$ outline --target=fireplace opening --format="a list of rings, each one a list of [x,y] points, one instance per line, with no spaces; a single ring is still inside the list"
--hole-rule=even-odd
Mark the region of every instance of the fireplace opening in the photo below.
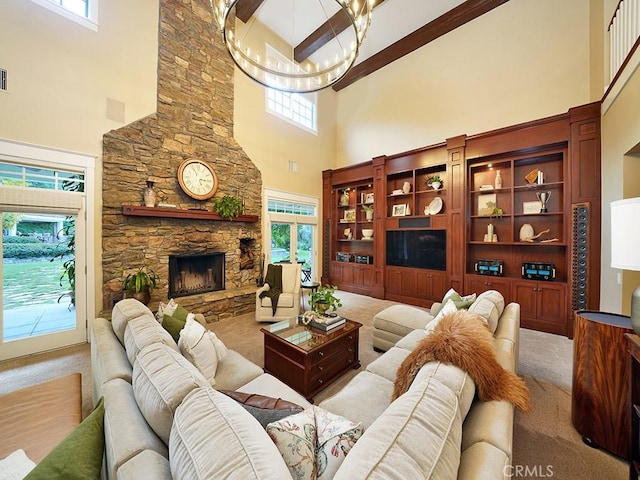
[[[169,298],[186,296],[221,290],[225,290],[225,253],[219,252],[208,254],[169,255]]]

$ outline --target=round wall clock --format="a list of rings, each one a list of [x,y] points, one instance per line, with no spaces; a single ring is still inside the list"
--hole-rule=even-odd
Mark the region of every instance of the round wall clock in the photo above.
[[[191,159],[182,162],[178,169],[177,177],[180,186],[185,193],[196,200],[206,200],[214,196],[218,187],[218,180],[213,168],[204,161]]]

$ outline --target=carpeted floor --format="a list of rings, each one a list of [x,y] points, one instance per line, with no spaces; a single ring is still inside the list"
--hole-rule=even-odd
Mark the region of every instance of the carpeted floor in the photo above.
[[[525,380],[530,390],[533,408],[530,414],[516,412],[514,430],[513,478],[533,479],[540,478],[554,478],[562,480],[628,479],[628,463],[603,451],[586,446],[572,425],[570,415],[571,403],[572,350],[573,342],[565,337],[521,329],[520,342],[519,373]],[[83,410],[86,415],[91,409],[90,358],[88,344],[0,363],[0,394],[79,370],[83,377]],[[360,371],[380,355],[372,350],[372,323],[374,314],[394,303],[340,291],[340,296],[344,306],[339,310],[342,315],[363,323],[360,333],[360,359],[363,365],[360,370],[350,371],[315,397],[316,403],[330,396],[341,388]],[[256,322],[252,314],[208,324],[210,328],[231,348],[239,352],[258,365],[263,365],[263,344],[260,329],[263,325]]]

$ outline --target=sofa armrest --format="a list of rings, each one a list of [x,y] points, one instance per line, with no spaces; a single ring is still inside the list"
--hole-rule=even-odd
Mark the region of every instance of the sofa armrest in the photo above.
[[[270,285],[266,283],[256,291],[256,295],[258,296],[262,293],[265,292],[270,291]]]
[[[430,309],[430,313],[434,318],[437,314],[437,313],[441,306],[441,302],[434,302],[431,307]]]

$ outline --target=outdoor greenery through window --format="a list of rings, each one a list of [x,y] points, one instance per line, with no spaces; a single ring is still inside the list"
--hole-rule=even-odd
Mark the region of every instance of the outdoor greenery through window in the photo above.
[[[280,91],[272,88],[266,87],[266,97],[267,111],[295,124],[313,132],[317,134],[317,110],[316,101],[317,95],[314,93],[300,94]],[[267,54],[271,62],[275,64],[288,62],[288,60],[273,48],[267,45]]]

